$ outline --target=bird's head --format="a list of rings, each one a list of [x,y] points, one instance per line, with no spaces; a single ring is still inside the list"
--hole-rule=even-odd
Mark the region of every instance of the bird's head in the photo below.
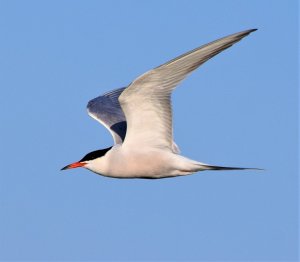
[[[98,159],[104,156],[111,148],[110,146],[109,148],[98,150],[91,152],[86,155],[80,160],[71,164],[68,165],[62,168],[61,170],[65,170],[70,169],[81,167],[89,168],[90,165]]]

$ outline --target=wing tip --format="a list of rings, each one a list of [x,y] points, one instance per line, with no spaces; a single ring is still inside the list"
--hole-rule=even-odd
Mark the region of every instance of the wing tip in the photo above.
[[[254,29],[250,29],[245,31],[240,32],[242,33],[242,35],[246,36],[258,30],[257,28],[252,28]]]
[[[254,29],[250,29],[246,31],[247,33],[247,35],[252,33],[253,32],[257,31],[259,29],[256,28],[252,28]]]
[[[249,31],[250,33],[258,30],[258,28],[252,28],[254,29],[249,29]]]
[[[239,32],[232,35],[230,36],[235,36],[239,38],[240,39],[245,37],[246,36],[247,36],[253,32],[257,31],[259,29],[255,28],[252,28],[254,29],[250,29]]]

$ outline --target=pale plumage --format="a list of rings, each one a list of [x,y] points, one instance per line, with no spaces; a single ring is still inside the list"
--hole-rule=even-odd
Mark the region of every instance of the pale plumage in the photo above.
[[[89,115],[105,126],[112,134],[115,144],[112,148],[92,152],[79,161],[62,169],[67,169],[82,166],[96,173],[106,176],[122,178],[160,178],[191,174],[203,170],[239,170],[248,168],[239,168],[214,166],[194,161],[179,155],[179,150],[173,139],[171,99],[171,93],[180,82],[190,73],[212,57],[236,43],[256,29],[252,29],[231,35],[220,39],[195,49],[145,73],[136,79],[127,87],[114,90],[96,98],[90,101],[87,108]]]

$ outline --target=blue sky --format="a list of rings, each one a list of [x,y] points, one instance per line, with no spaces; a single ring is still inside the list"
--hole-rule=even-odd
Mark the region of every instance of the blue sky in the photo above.
[[[217,1],[167,1],[0,1],[0,57],[1,177],[0,190],[1,212],[0,235],[0,260],[37,261],[123,261],[176,261],[296,261],[298,236],[298,48],[298,1],[235,0]],[[86,114],[85,106],[89,100],[108,90],[127,85],[140,74],[198,46],[223,36],[250,28],[259,29],[236,45],[215,57],[192,74],[173,94],[175,139],[183,154],[193,159],[217,165],[262,167],[267,171],[204,172],[186,177],[151,181],[147,180],[123,180],[104,178],[83,169],[61,172],[59,168],[79,159],[88,152],[112,145],[112,139],[106,130]]]

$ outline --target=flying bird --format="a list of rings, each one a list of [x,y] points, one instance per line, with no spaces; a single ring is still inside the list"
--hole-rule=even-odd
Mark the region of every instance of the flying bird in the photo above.
[[[61,170],[83,167],[91,171],[104,176],[116,178],[161,178],[183,176],[206,170],[234,170],[255,169],[257,168],[227,167],[211,165],[192,160],[181,155],[178,147],[173,139],[171,100],[172,92],[180,82],[201,65],[214,56],[238,42],[257,29],[252,29],[230,35],[199,47],[143,74],[126,87],[120,88],[104,94],[88,102],[87,109],[89,115],[107,128],[113,137],[114,143],[112,147],[94,151],[87,154],[81,160],[66,166]]]

